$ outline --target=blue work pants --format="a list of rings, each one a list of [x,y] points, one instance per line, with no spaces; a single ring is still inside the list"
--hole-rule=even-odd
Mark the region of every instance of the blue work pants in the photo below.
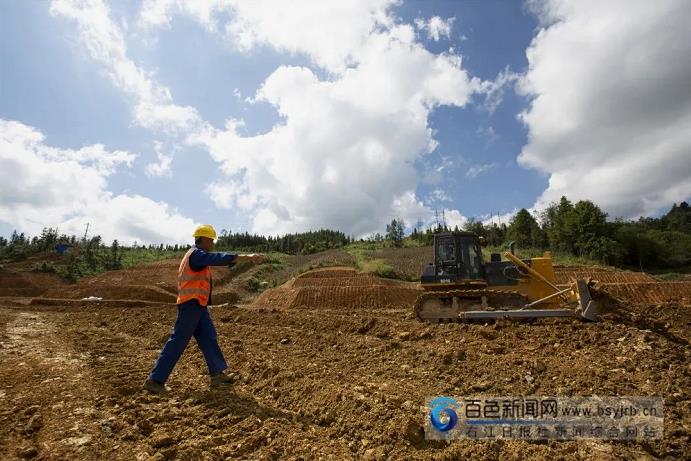
[[[178,313],[172,334],[164,346],[149,376],[154,381],[165,383],[193,335],[207,362],[208,371],[211,376],[218,374],[228,367],[217,341],[217,334],[210,315],[208,309],[200,306],[197,300],[193,300],[178,305]]]

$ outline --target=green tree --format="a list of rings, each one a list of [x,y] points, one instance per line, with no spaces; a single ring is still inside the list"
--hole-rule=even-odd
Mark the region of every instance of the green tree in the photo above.
[[[549,245],[552,250],[565,252],[580,256],[587,256],[592,254],[595,259],[606,261],[622,260],[625,256],[625,244],[616,245],[613,235],[618,225],[613,226],[607,223],[607,214],[591,201],[580,201],[573,205],[566,197],[562,197],[559,202],[550,204],[541,216],[544,229],[548,237]]]
[[[399,219],[400,220],[393,219],[390,224],[386,225],[386,233],[385,237],[388,241],[392,242],[393,245],[398,247],[402,246],[404,235],[404,224],[403,220]]]
[[[568,235],[572,236],[573,242],[572,242],[575,253],[580,256],[584,256],[588,254],[600,237],[607,237],[607,224],[606,219],[607,215],[596,205],[592,202],[587,200],[578,202],[574,205],[573,210],[566,215],[566,227]]]
[[[570,217],[574,209],[573,204],[563,195],[559,202],[550,204],[541,215],[541,219],[549,241],[549,245],[552,250],[574,253],[574,246],[575,238],[573,234],[573,227],[569,224]]]
[[[546,236],[533,216],[524,208],[523,208],[513,217],[507,231],[507,240],[516,242],[519,247],[528,248],[526,247],[544,248],[546,243]]]
[[[657,245],[656,262],[658,266],[675,267],[681,267],[691,265],[691,234],[674,231],[668,231],[650,230],[645,233],[647,239],[654,241]]]
[[[691,208],[687,202],[681,202],[678,206],[674,204],[671,210],[660,220],[664,228],[664,230],[680,232],[688,234],[691,234]]]
[[[487,238],[487,230],[483,223],[479,221],[474,218],[470,218],[463,224],[463,230],[468,232],[472,232],[479,236]]]
[[[591,259],[599,261],[604,264],[609,265],[617,265],[621,263],[624,258],[626,251],[622,244],[611,238],[602,236],[599,236],[589,241],[586,248],[587,254]]]
[[[117,239],[112,242],[110,249],[110,253],[109,258],[106,262],[106,267],[111,270],[118,269],[122,269],[122,251],[119,244]]]
[[[486,237],[487,241],[490,246],[500,246],[505,243],[507,231],[507,225],[502,223],[500,226],[495,223],[490,224],[492,225],[486,227]]]

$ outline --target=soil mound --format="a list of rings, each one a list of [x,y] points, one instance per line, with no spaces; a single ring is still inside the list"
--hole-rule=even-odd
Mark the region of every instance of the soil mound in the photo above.
[[[0,269],[0,296],[24,297],[41,295],[50,287],[54,287],[62,284],[59,278],[51,274],[28,272],[19,272],[11,270]]]
[[[664,303],[678,303],[683,306],[691,306],[691,282],[687,281],[679,282],[653,282],[631,283],[615,283],[598,285],[598,288],[614,298],[631,303],[649,303],[653,304]]]
[[[170,259],[140,265],[121,270],[104,272],[93,277],[81,279],[76,284],[57,287],[45,291],[42,295],[48,298],[56,298],[79,299],[93,296],[109,300],[138,300],[156,302],[175,303],[177,294],[177,272],[180,260]],[[237,301],[238,297],[237,293],[227,288],[225,277],[228,268],[214,268],[214,285],[213,300],[215,304]]]
[[[585,278],[591,278],[601,283],[632,283],[655,282],[655,278],[649,274],[642,272],[621,271],[619,270],[581,266],[555,266],[554,268],[557,284],[568,284],[572,279]]]
[[[252,305],[259,307],[331,309],[346,309],[407,308],[411,306],[421,291],[418,285],[404,282],[381,278],[369,273],[359,273],[350,268],[328,268],[307,272],[275,289],[267,290],[255,299]]]

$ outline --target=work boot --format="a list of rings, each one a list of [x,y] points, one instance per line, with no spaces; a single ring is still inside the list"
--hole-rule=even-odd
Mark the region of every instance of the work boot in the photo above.
[[[230,373],[226,374],[226,373],[221,372],[217,374],[210,377],[210,386],[215,387],[221,385],[231,385],[239,379],[238,375],[234,373]]]
[[[153,380],[149,378],[145,381],[144,385],[144,389],[145,389],[153,393],[161,395],[166,394],[172,389],[164,383]]]

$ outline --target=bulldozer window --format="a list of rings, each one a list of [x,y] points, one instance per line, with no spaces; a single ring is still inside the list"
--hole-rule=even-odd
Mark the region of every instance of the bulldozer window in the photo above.
[[[444,240],[440,243],[438,249],[438,254],[440,261],[445,262],[455,262],[456,258],[455,251],[455,245],[452,239]]]
[[[467,242],[467,244],[461,246],[462,251],[461,258],[466,272],[465,276],[472,279],[476,279],[480,278],[480,270],[481,262],[480,247],[473,242]]]

